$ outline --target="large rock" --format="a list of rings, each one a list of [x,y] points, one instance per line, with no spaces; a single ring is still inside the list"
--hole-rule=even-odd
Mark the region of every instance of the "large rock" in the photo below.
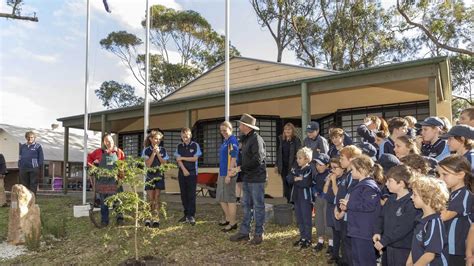
[[[40,211],[39,207],[35,202],[35,195],[23,185],[17,184],[12,187],[11,196],[11,205],[9,213],[8,235],[7,240],[10,244],[16,245],[25,243],[26,236],[31,236],[35,235],[39,241],[41,228]]]
[[[6,197],[4,185],[4,175],[3,177],[0,173],[0,207],[5,206],[7,202],[6,201]]]

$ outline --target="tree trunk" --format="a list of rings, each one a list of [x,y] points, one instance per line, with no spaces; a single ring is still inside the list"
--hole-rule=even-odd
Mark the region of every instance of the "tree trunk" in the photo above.
[[[38,22],[38,18],[37,17],[21,16],[5,13],[0,13],[0,17],[10,18],[11,19],[26,20],[36,22]]]

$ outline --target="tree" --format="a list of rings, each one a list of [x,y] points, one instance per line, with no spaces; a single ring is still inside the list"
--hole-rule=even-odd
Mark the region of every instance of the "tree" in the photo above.
[[[262,28],[267,28],[272,36],[277,46],[277,62],[281,62],[282,58],[282,54],[284,50],[290,43],[292,39],[292,30],[290,22],[290,14],[289,5],[285,3],[290,0],[250,0],[251,3],[256,14],[259,23]]]
[[[155,4],[151,9],[150,42],[157,52],[156,54],[150,54],[150,96],[156,101],[167,95],[207,70],[224,60],[224,37],[213,30],[210,24],[199,13],[189,10],[181,11]],[[137,52],[143,43],[141,39],[133,34],[123,31],[110,33],[106,38],[100,41],[103,48],[118,56],[129,69],[140,84],[144,85],[145,56]],[[177,50],[179,56],[179,62],[173,62],[171,52]],[[241,55],[235,47],[231,45],[230,56],[236,56]],[[145,27],[145,21],[142,21],[142,26]]]
[[[129,106],[138,105],[143,103],[144,99],[135,95],[135,88],[127,84],[121,84],[115,81],[106,81],[101,84],[100,89],[94,90],[97,96],[103,103],[108,109],[125,107]]]
[[[415,28],[419,30],[416,38],[427,46],[430,50],[432,55],[439,55],[446,54],[446,51],[473,56],[472,31],[474,27],[474,6],[466,7],[463,1],[437,1],[417,0],[403,1],[397,0],[396,4],[396,8],[403,19],[401,30]],[[467,49],[461,47],[467,45]]]
[[[474,106],[473,95],[472,84],[474,81],[474,58],[470,56],[464,55],[459,55],[450,59],[451,65],[451,73],[453,92],[453,96],[463,102],[469,106]]]
[[[38,18],[36,16],[36,12],[35,14],[34,12],[32,16],[25,16],[21,15],[22,6],[25,2],[22,0],[7,0],[7,5],[12,7],[12,12],[10,13],[0,13],[0,17],[9,18],[9,19],[26,20],[36,22],[38,22]]]
[[[313,66],[321,65],[334,70],[345,70],[369,67],[373,65],[393,61],[396,51],[403,49],[404,45],[403,41],[396,38],[395,33],[391,28],[391,15],[384,10],[379,3],[370,1],[338,1],[314,0],[312,1],[285,1],[290,11],[290,18],[295,37],[290,45],[290,49],[294,50],[298,59],[306,65]]]

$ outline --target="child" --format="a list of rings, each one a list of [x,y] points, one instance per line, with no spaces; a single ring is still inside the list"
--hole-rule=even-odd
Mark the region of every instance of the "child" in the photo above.
[[[312,233],[312,196],[311,192],[312,180],[312,171],[310,165],[312,157],[312,149],[305,147],[298,150],[296,155],[298,167],[292,168],[290,174],[286,177],[289,183],[293,184],[291,195],[291,200],[294,204],[296,218],[300,233],[300,239],[292,244],[295,246],[299,246],[301,249],[311,247]]]
[[[465,253],[466,247],[465,243],[470,227],[469,216],[474,199],[474,196],[470,190],[472,176],[470,166],[464,157],[457,155],[451,155],[439,162],[438,171],[440,179],[444,181],[451,192],[447,210],[441,212],[441,218],[445,225],[448,236],[448,244],[449,256],[448,261],[449,265],[463,265],[465,262]]]
[[[449,193],[444,182],[437,179],[423,176],[414,178],[410,183],[413,193],[411,197],[416,209],[421,209],[423,213],[421,217],[418,217],[413,236],[412,241],[411,251],[406,263],[407,266],[412,265],[448,265],[447,257],[448,253],[447,236],[444,225],[440,217],[440,212],[444,210],[449,197]]]
[[[417,126],[421,126],[423,132],[421,132],[424,144],[421,148],[421,154],[424,156],[431,157],[439,161],[445,158],[450,154],[446,140],[440,139],[440,136],[445,125],[441,119],[437,117],[428,117],[422,122],[417,124]]]
[[[345,172],[339,185],[338,190],[336,194],[336,208],[334,209],[335,223],[336,228],[339,228],[341,232],[341,237],[343,245],[342,248],[342,262],[348,264],[352,263],[351,251],[352,251],[350,238],[347,235],[347,218],[344,212],[341,211],[339,203],[341,199],[344,199],[350,190],[357,184],[358,180],[352,178],[351,170],[350,169],[351,161],[358,156],[362,155],[362,151],[354,145],[350,145],[343,148],[340,152],[340,162],[341,166]]]
[[[469,107],[471,108],[467,108],[462,111],[459,118],[459,124],[468,125],[472,127],[474,127],[474,107]]]
[[[415,139],[418,134],[417,128],[416,127],[417,119],[413,116],[405,116],[404,118],[407,122],[408,124],[407,135],[412,138]]]
[[[375,165],[371,158],[365,155],[361,155],[351,161],[351,169],[352,177],[359,181],[348,194],[346,198],[340,200],[340,207],[343,212],[347,212],[347,236],[351,238],[352,256],[352,265],[376,265],[376,256],[372,241],[375,228],[375,219],[379,216],[381,207],[380,205],[381,195],[380,191],[373,177],[375,169],[381,173],[381,165]]]
[[[399,137],[395,139],[394,140],[395,147],[394,148],[395,155],[400,159],[410,154],[419,154],[419,152],[415,139],[407,135],[405,135]]]
[[[332,251],[329,258],[327,264],[338,263],[340,259],[339,256],[339,251],[341,244],[341,232],[340,227],[336,228],[335,225],[334,208],[335,210],[335,195],[338,191],[338,187],[344,179],[340,177],[342,177],[344,173],[339,161],[339,158],[331,158],[330,161],[331,171],[324,185],[323,189],[324,197],[327,202],[326,213],[325,217],[326,219],[326,225],[332,229],[333,239],[333,246]]]
[[[328,154],[330,158],[339,157],[339,151],[345,146],[344,143],[344,130],[340,128],[335,128],[330,131],[329,137],[333,145],[330,148]]]
[[[376,134],[379,130],[381,125],[381,121],[379,117],[375,116],[368,116],[364,119],[364,123],[360,125],[357,129],[357,132],[364,142],[369,142],[367,143],[375,144],[376,136]]]
[[[157,215],[157,221],[152,221],[149,219],[145,219],[145,226],[154,227],[159,227],[159,220],[158,213],[161,207],[160,202],[160,191],[165,189],[165,182],[164,177],[162,173],[158,171],[154,172],[149,172],[147,173],[145,189],[147,193],[148,199],[150,204],[150,208],[152,215]],[[159,145],[163,138],[163,135],[160,131],[152,130],[148,135],[145,141],[145,148],[142,153],[142,157],[144,158],[146,166],[149,167],[158,167],[162,164],[166,163],[169,158],[166,150],[164,147],[160,147]]]
[[[474,173],[474,128],[466,125],[457,125],[452,127],[450,131],[442,137],[448,137],[448,146],[450,151],[462,156],[466,158],[470,164],[470,168],[472,173]]]
[[[313,173],[313,182],[312,191],[315,196],[315,202],[314,207],[316,211],[315,216],[315,223],[318,240],[315,250],[318,251],[322,250],[324,243],[324,237],[328,237],[328,248],[327,252],[329,255],[332,251],[333,245],[332,236],[330,228],[326,224],[326,217],[327,202],[324,198],[324,191],[323,193],[324,185],[330,172],[328,166],[330,159],[328,155],[320,153],[314,160],[316,165],[315,168],[317,169],[312,169]]]
[[[430,167],[426,160],[425,161],[424,157],[418,154],[409,154],[409,155],[402,157],[400,160],[401,163],[410,167],[412,172],[415,176],[427,176],[430,170]]]
[[[384,254],[386,257],[386,265],[404,265],[408,258],[410,252],[414,226],[415,226],[415,219],[418,213],[413,204],[411,197],[411,193],[409,190],[409,182],[412,176],[410,168],[405,165],[398,165],[390,169],[386,175],[387,179],[386,185],[388,189],[392,194],[387,200],[382,209],[381,215],[379,216],[374,236],[373,237],[374,247],[379,251],[385,249]]]
[[[190,128],[182,128],[181,133],[182,143],[178,144],[177,149],[174,155],[179,167],[178,178],[181,194],[181,199],[184,210],[184,216],[177,222],[187,222],[194,226],[196,222],[195,220],[196,200],[197,173],[198,163],[198,158],[202,155],[200,147],[197,143],[191,140],[192,134]]]
[[[388,121],[388,127],[390,135],[389,137],[388,137],[380,144],[378,157],[379,159],[382,154],[387,153],[395,155],[395,154],[394,150],[395,146],[394,140],[401,136],[405,136],[407,133],[408,122],[404,119],[399,117],[394,117]]]

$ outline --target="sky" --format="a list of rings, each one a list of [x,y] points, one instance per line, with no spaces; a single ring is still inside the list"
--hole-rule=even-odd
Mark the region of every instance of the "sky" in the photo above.
[[[35,128],[48,128],[54,123],[58,123],[57,118],[84,114],[86,10],[86,0],[26,0],[21,14],[27,15],[35,12],[40,22],[0,19],[0,123]],[[91,0],[91,16],[89,86],[89,110],[93,112],[105,109],[94,93],[103,81],[113,80],[135,86],[139,94],[143,94],[143,87],[138,84],[129,71],[116,56],[100,47],[99,41],[113,31],[126,30],[145,40],[145,30],[140,26],[140,22],[145,16],[145,0],[108,0],[112,13],[106,13],[101,0]],[[254,12],[248,0],[233,0],[231,4],[230,33],[232,43],[241,52],[242,56],[274,61],[276,60],[276,46],[269,32],[259,26]],[[158,3],[175,9],[196,11],[206,18],[215,30],[224,35],[225,27],[225,0],[150,0],[150,5]],[[298,64],[293,53],[285,50],[283,57],[283,63]],[[6,0],[0,0],[0,12],[8,12],[12,10],[5,4]]]

